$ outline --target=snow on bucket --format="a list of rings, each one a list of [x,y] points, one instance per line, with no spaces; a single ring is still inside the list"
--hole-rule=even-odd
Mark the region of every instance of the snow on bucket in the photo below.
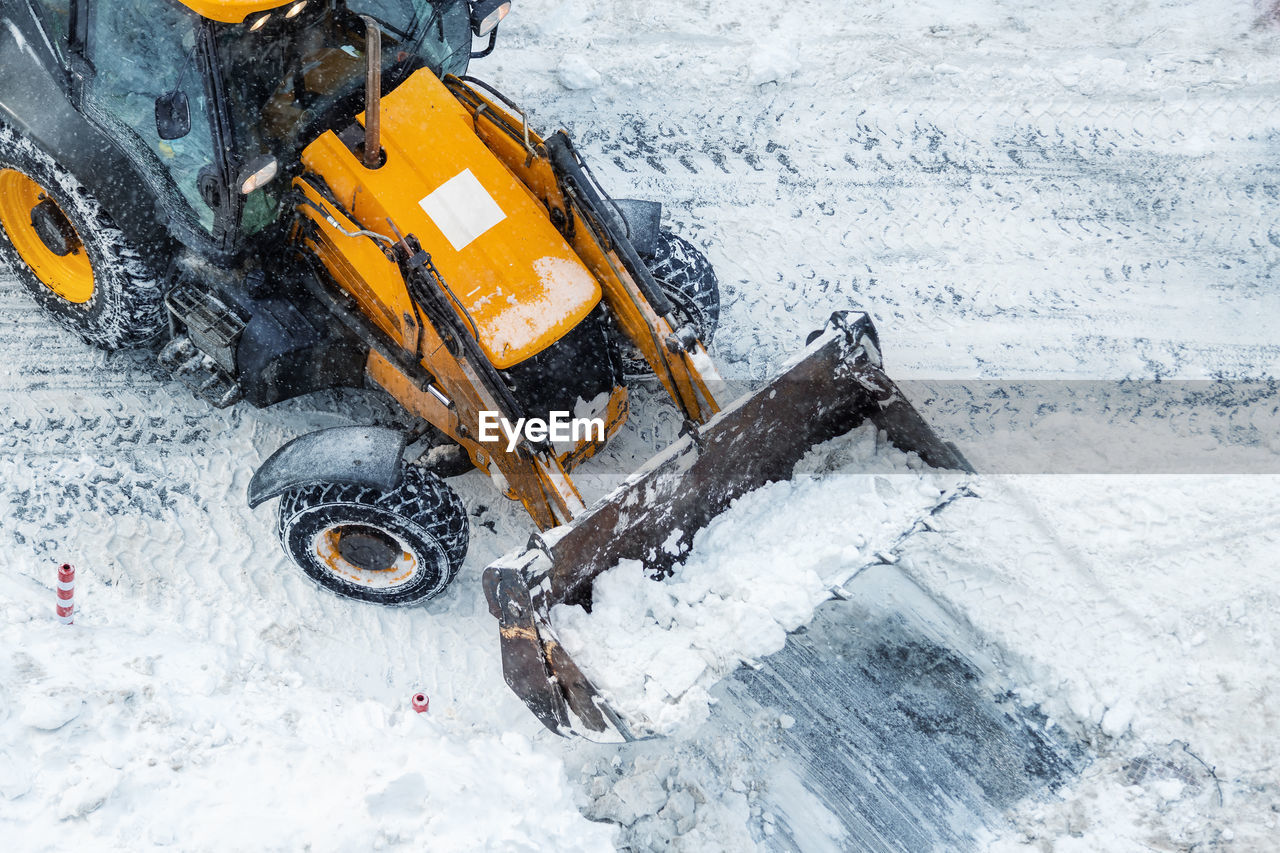
[[[57,597],[58,601],[56,611],[60,622],[67,624],[73,624],[74,600],[74,583],[75,571],[72,565],[64,562],[58,569]]]
[[[428,711],[429,703],[429,699],[425,693],[419,692],[412,697],[411,702],[411,706],[416,713],[424,713]]]

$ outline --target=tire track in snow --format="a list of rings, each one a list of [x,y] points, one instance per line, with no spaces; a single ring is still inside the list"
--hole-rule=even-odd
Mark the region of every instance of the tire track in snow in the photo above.
[[[1052,371],[1081,368],[1121,375],[1152,365],[1163,374],[1200,370],[1184,350],[1187,339],[1216,364],[1203,375],[1244,375],[1256,364],[1280,366],[1280,351],[1256,322],[1260,305],[1280,309],[1271,281],[1279,261],[1280,201],[1280,111],[1263,99],[1182,100],[1171,104],[1084,101],[1022,114],[1015,103],[965,108],[930,102],[861,109],[855,117],[832,112],[788,116],[789,139],[777,139],[778,114],[641,117],[625,111],[612,122],[595,114],[582,122],[582,147],[610,190],[665,200],[671,218],[707,247],[726,287],[725,334],[718,353],[748,375],[761,376],[778,362],[766,351],[790,348],[833,307],[864,306],[880,320],[890,357],[933,371],[921,361],[930,348],[913,343],[921,334],[946,335],[963,354],[953,369],[999,370],[1000,360]],[[1165,315],[1168,338],[1148,341],[1142,361],[1107,357],[1130,341],[1126,326],[1144,323],[1153,312]],[[1171,308],[1190,295],[1205,303],[1215,323],[1195,322]],[[1242,329],[1254,340],[1199,340],[1204,327]],[[1079,355],[1084,336],[1106,343],[1097,354]],[[760,338],[760,316],[776,305],[768,337]]]

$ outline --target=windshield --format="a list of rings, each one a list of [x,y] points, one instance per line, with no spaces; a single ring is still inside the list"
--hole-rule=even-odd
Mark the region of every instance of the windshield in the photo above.
[[[388,92],[419,68],[426,67],[438,75],[464,73],[470,56],[469,6],[466,0],[312,0],[284,7],[261,22],[263,16],[250,16],[245,23],[220,28],[218,44],[237,157],[242,162],[262,154],[273,154],[287,169],[304,146],[326,129],[339,128],[364,109],[365,24],[359,15],[368,14],[382,23],[383,91]]]

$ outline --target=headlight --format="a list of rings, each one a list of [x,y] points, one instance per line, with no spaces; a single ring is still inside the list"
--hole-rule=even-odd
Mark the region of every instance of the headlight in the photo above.
[[[471,20],[473,32],[476,36],[481,37],[487,35],[507,16],[511,8],[511,0],[476,0],[472,3],[471,12]]]
[[[240,173],[240,191],[242,195],[247,195],[264,186],[274,178],[278,171],[278,161],[269,155],[262,155],[249,162]]]

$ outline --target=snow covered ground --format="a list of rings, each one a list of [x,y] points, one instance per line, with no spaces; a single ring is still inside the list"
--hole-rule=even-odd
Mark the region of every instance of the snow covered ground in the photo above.
[[[891,375],[899,379],[1273,379],[1279,371],[1280,33],[1266,4],[1243,2],[889,2],[707,3],[523,0],[503,26],[498,53],[473,68],[530,109],[535,126],[566,125],[614,192],[664,200],[668,222],[704,246],[721,275],[725,311],[713,353],[731,377],[764,377],[836,308],[863,307],[878,322]],[[547,734],[502,683],[495,632],[477,583],[484,564],[526,539],[528,523],[473,473],[455,481],[473,516],[473,550],[449,593],[423,609],[383,612],[323,595],[284,564],[267,510],[249,512],[241,499],[254,466],[283,441],[312,427],[388,418],[379,398],[301,400],[269,411],[212,411],[154,372],[145,355],[100,355],[61,336],[8,279],[0,279],[0,835],[14,849],[250,848],[508,850],[843,848],[850,836],[804,792],[805,780],[743,761],[729,774],[707,745],[734,722],[715,710],[697,733],[619,750],[565,742]],[[972,835],[974,846],[1038,850],[1273,849],[1280,819],[1278,580],[1280,476],[1261,473],[989,476],[904,547],[897,569],[986,653],[1000,684],[1084,746],[1089,758],[1061,789],[1033,793]],[[674,435],[679,425],[642,392],[631,425],[583,482],[600,487]],[[860,481],[856,465],[787,503],[820,538],[823,502],[833,507],[821,548],[858,550],[841,505]],[[52,620],[54,567],[64,560],[80,568],[78,624],[66,629]],[[731,517],[706,535],[690,567],[733,538]],[[803,833],[773,831],[778,802],[806,815]],[[407,700],[420,689],[432,697],[429,714],[412,714]]]

